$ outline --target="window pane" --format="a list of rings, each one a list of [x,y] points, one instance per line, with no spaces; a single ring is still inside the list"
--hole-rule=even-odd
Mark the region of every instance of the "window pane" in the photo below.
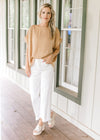
[[[40,2],[40,6],[45,3],[51,3],[51,0],[39,0]]]
[[[79,70],[80,59],[80,55],[81,41],[81,32],[79,31],[71,31],[70,33],[67,31],[62,31],[63,46],[61,47],[60,56],[61,54],[60,59],[61,59],[60,62],[61,62],[60,65],[60,73],[58,74],[62,74],[60,76],[60,85],[65,86],[66,88],[66,84],[69,84],[73,86],[78,87]],[[63,85],[63,82],[67,83]]]
[[[64,56],[64,64],[67,65],[65,66],[70,65],[70,60],[71,50],[72,52],[71,48],[67,48],[64,52],[65,53]]]
[[[66,28],[81,28],[82,24],[82,1],[84,0],[64,0],[63,7],[64,5],[63,12],[63,16],[64,14],[63,19],[63,27]]]
[[[24,69],[25,67],[26,53],[26,45],[24,37],[25,37],[28,29],[29,29],[30,25],[30,0],[20,0],[20,67]]]
[[[64,82],[69,83],[67,84],[71,84],[72,78],[72,71],[71,67],[66,66],[64,69],[65,73],[64,71],[65,75],[64,78]]]
[[[14,63],[14,29],[9,29],[8,32],[8,62]]]
[[[14,28],[14,18],[15,16],[14,17],[15,11],[15,6],[14,8],[15,2],[15,0],[8,0],[8,27],[10,28]]]
[[[14,63],[14,31],[15,17],[14,19],[15,15],[14,17],[15,11],[15,0],[8,0],[8,62],[12,63],[13,65]]]
[[[29,28],[30,23],[29,22],[29,15],[30,11],[28,10],[30,10],[29,5],[29,0],[20,0],[20,27],[23,28]]]
[[[46,2],[44,0],[40,0],[40,6]]]
[[[21,68],[25,68],[25,64],[26,54],[26,44],[24,40],[25,35],[26,37],[27,30],[22,30],[24,29],[20,30],[20,59],[21,57],[20,62]]]

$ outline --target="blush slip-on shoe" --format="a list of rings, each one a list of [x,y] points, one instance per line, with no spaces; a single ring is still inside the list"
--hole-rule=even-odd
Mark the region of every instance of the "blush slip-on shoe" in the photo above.
[[[55,124],[55,113],[53,111],[53,114],[51,118],[48,122],[48,124],[49,128],[53,128]]]
[[[45,129],[45,125],[44,123],[41,127],[38,123],[36,127],[33,131],[33,135],[40,135]],[[37,132],[34,132],[35,131]]]

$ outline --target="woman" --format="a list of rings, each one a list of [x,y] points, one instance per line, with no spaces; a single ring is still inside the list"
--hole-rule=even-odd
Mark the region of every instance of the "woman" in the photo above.
[[[54,67],[57,56],[60,50],[60,44],[62,41],[61,36],[60,38],[60,33],[57,27],[55,27],[55,13],[51,5],[47,3],[46,3],[42,5],[39,12],[40,24],[38,25],[32,25],[29,29],[26,36],[25,35],[25,40],[27,44],[26,57],[26,64],[25,71],[28,77],[30,82],[29,87],[33,107],[36,119],[36,120],[40,120],[39,121],[36,127],[33,131],[33,135],[38,135],[42,133],[45,129],[45,122],[48,122],[48,125],[51,129],[55,124],[54,115],[55,117],[55,115],[53,111],[51,113],[51,98],[53,82],[54,72]]]

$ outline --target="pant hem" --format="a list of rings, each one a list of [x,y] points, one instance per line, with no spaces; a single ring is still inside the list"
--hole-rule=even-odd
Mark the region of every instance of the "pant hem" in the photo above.
[[[51,118],[50,118],[46,120],[42,119],[42,123],[43,121],[44,123],[49,121]],[[41,117],[40,118],[36,118],[36,121],[38,121]]]

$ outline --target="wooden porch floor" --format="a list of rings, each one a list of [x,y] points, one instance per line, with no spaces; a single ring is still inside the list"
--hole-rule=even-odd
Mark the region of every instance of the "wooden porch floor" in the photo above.
[[[48,128],[47,122],[46,124],[46,128],[44,132],[41,135],[37,136],[33,136],[32,133],[33,129],[35,128],[36,124],[35,118],[31,103],[30,95],[28,94],[23,90],[15,84],[5,78],[1,78],[0,80],[1,100],[1,140],[93,140],[93,139],[79,129],[74,126],[66,120],[57,114],[56,115],[56,124],[53,129]]]

